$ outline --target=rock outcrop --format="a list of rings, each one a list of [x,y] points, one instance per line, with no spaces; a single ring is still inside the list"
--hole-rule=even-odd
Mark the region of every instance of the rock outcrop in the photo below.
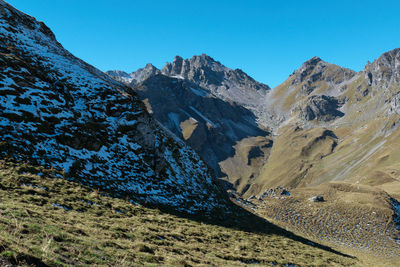
[[[364,76],[370,86],[379,87],[387,88],[391,85],[398,85],[400,82],[400,47],[391,51],[385,53],[372,63],[366,65],[363,72]]]
[[[333,120],[338,117],[341,117],[345,114],[337,109],[340,107],[339,101],[336,98],[328,96],[322,95],[314,95],[307,99],[305,104],[301,108],[300,114],[303,119],[308,121],[315,120],[325,121],[325,122]]]

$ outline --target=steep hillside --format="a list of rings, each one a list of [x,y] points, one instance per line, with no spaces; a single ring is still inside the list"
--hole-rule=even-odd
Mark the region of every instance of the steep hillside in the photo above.
[[[259,175],[252,180],[243,196],[249,198],[256,206],[259,214],[308,237],[345,247],[356,254],[360,251],[374,255],[379,258],[397,257],[400,251],[398,218],[400,216],[397,203],[400,198],[400,154],[399,131],[398,96],[400,91],[399,74],[400,50],[396,49],[386,53],[358,73],[324,62],[316,57],[308,61],[282,84],[273,90],[268,99],[268,110],[272,117],[280,119],[273,126],[273,146],[265,163],[259,171]],[[284,188],[286,194],[271,193]],[[310,200],[318,196],[322,198],[322,202]]]
[[[228,201],[214,183],[207,167],[194,152],[178,140],[148,115],[143,104],[129,88],[115,81],[105,74],[73,56],[58,43],[54,35],[44,24],[0,1],[0,157],[63,170],[61,176],[67,179],[104,190],[115,196],[125,197],[134,202],[152,203],[172,207],[185,212],[207,214],[215,210],[226,210]]]
[[[192,220],[161,212],[157,209],[150,209],[140,205],[133,205],[124,200],[107,196],[101,191],[73,182],[57,178],[58,171],[35,166],[16,164],[0,160],[0,265],[10,262],[23,266],[31,265],[36,266],[222,266],[240,266],[254,264],[258,266],[308,266],[312,265],[325,266],[346,266],[363,265],[359,261],[335,252],[319,248],[316,244],[310,245],[306,240],[290,235],[285,231],[265,222],[242,210],[238,212],[242,215],[239,221],[231,221],[231,225],[221,226]]]

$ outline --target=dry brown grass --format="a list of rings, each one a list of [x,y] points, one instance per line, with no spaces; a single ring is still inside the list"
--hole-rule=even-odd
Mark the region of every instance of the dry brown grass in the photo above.
[[[248,229],[259,229],[254,231],[211,224],[166,213],[159,210],[131,204],[123,200],[109,197],[98,191],[62,179],[52,178],[52,173],[40,168],[12,164],[0,161],[0,256],[20,263],[25,262],[37,264],[68,266],[194,266],[241,266],[249,264],[285,266],[287,264],[296,264],[296,266],[347,266],[357,264],[355,260],[307,244],[305,240],[295,238],[288,233],[265,224],[265,231],[259,228],[251,216],[243,219],[248,222]],[[44,173],[40,177],[33,173]]]
[[[395,224],[391,198],[387,193],[374,187],[344,183],[328,183],[317,187],[301,188],[291,190],[291,196],[274,198],[268,197],[261,201],[255,201],[258,205],[257,213],[269,219],[282,226],[313,240],[338,247],[341,251],[360,256],[365,260],[375,257],[377,261],[388,263],[393,267],[398,262],[400,253],[400,233]],[[316,195],[323,195],[326,201],[322,202],[313,202],[308,199]],[[385,266],[383,263],[378,266]]]

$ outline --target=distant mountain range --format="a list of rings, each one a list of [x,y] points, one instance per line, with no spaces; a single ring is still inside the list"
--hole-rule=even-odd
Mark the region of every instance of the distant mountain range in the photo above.
[[[127,75],[114,75],[121,72],[106,72],[112,77],[127,84],[137,92],[155,118],[194,149],[213,169],[227,190],[253,203],[262,215],[282,221],[286,226],[335,243],[363,249],[381,255],[392,255],[400,246],[400,216],[396,199],[400,199],[400,155],[399,130],[400,49],[395,49],[384,54],[359,72],[328,63],[317,57],[309,59],[285,81],[274,89],[256,81],[240,70],[231,70],[205,54],[186,59],[177,56],[172,63],[167,63],[160,71],[149,63],[145,68]],[[325,196],[329,201],[326,205],[308,209],[298,208],[306,204],[313,193]],[[329,214],[335,213],[336,217],[322,217],[318,228],[296,227],[298,221],[313,226],[316,213]],[[382,238],[367,241],[372,226],[382,234]],[[356,240],[341,231],[346,228],[363,238]],[[358,222],[352,216],[364,216],[364,224],[353,224],[348,221]],[[330,228],[334,233],[327,235],[321,234],[330,229],[321,225],[335,225]],[[348,210],[358,210],[364,215],[349,215]],[[273,192],[280,192],[284,195],[278,198]],[[375,206],[373,215],[367,211]],[[364,242],[371,242],[367,247]]]
[[[331,180],[346,181],[354,179],[355,171],[364,166],[363,171],[367,175],[361,179],[365,181],[373,179],[375,184],[385,185],[388,177],[381,181],[379,177],[369,177],[380,168],[369,163],[370,157],[350,165],[344,172],[339,165],[336,156],[347,138],[357,142],[354,133],[345,132],[344,128],[368,127],[370,123],[381,123],[380,132],[368,137],[368,141],[377,143],[377,138],[389,138],[385,125],[393,120],[397,121],[399,81],[399,48],[383,55],[359,73],[324,61],[317,57],[308,60],[283,83],[272,90],[266,85],[259,83],[240,70],[231,70],[205,54],[186,59],[177,56],[172,63],[167,63],[160,71],[149,63],[145,68],[129,74],[118,71],[106,72],[111,76],[133,87],[157,119],[180,138],[187,141],[218,173],[223,169],[234,184],[245,179],[248,186],[241,186],[253,194],[261,193],[264,186],[295,186],[309,184],[317,184]],[[273,154],[280,149],[276,144],[284,137],[286,145],[291,143],[292,137],[296,139],[300,132],[306,136],[298,148],[301,152],[292,159],[293,153]],[[253,171],[250,176],[230,171],[234,166],[242,165],[243,169],[250,165],[255,157],[263,162],[263,168],[257,176]],[[331,146],[331,150],[316,159],[310,157],[310,153],[304,153],[306,149],[313,150],[314,146],[309,146],[315,139],[323,145]],[[383,150],[382,143],[379,147],[373,146],[369,148],[363,139],[363,144],[354,144],[354,148],[358,147],[363,150],[351,156],[352,160]],[[332,170],[328,174],[324,174],[311,161],[330,161],[324,168],[331,166]],[[293,175],[289,173],[296,170],[295,164],[312,166],[302,174]],[[315,136],[307,133],[314,132],[318,129],[328,129],[332,134]],[[212,153],[206,152],[222,148],[217,143],[226,145],[225,153]],[[390,135],[395,134],[397,127],[393,122],[390,126]],[[279,162],[277,166],[268,164],[274,160],[276,156]],[[283,134],[293,128],[293,134]],[[246,142],[245,146],[241,147],[241,141]],[[200,131],[199,124],[206,130]],[[209,107],[209,102],[213,102],[213,107]],[[253,140],[255,144],[249,144],[249,140]],[[284,168],[288,164],[294,168]],[[208,139],[204,138],[207,134],[211,135]],[[235,134],[241,130],[244,134]],[[219,136],[224,136],[225,140],[221,140]],[[217,158],[213,154],[221,154]],[[216,160],[220,166],[218,171]],[[260,138],[264,138],[260,145]],[[234,153],[235,148],[240,150]],[[343,162],[341,166],[348,165]],[[218,135],[214,135],[217,129]]]

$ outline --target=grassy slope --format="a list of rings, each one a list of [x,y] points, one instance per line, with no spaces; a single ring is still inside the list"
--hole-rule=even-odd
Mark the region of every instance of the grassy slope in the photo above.
[[[130,204],[123,200],[105,196],[99,192],[65,180],[51,177],[52,171],[0,161],[0,257],[7,258],[12,261],[54,265],[111,265],[115,266],[148,265],[199,265],[232,266],[258,262],[264,265],[276,264],[281,265],[294,263],[298,266],[318,265],[335,266],[358,264],[355,260],[314,247],[284,236],[283,232],[271,226],[260,231],[248,231],[204,223],[136,205]],[[257,224],[250,216],[248,224],[257,229]]]
[[[292,190],[290,197],[277,198],[269,197],[258,202],[257,213],[279,225],[283,226],[310,239],[337,247],[338,250],[348,254],[355,255],[359,258],[364,266],[398,266],[400,246],[395,240],[399,238],[399,231],[394,228],[393,215],[390,203],[390,196],[383,191],[373,187],[357,185],[357,186],[346,183],[327,183],[317,187],[301,188]],[[326,202],[310,202],[309,198],[319,194],[324,196]]]

